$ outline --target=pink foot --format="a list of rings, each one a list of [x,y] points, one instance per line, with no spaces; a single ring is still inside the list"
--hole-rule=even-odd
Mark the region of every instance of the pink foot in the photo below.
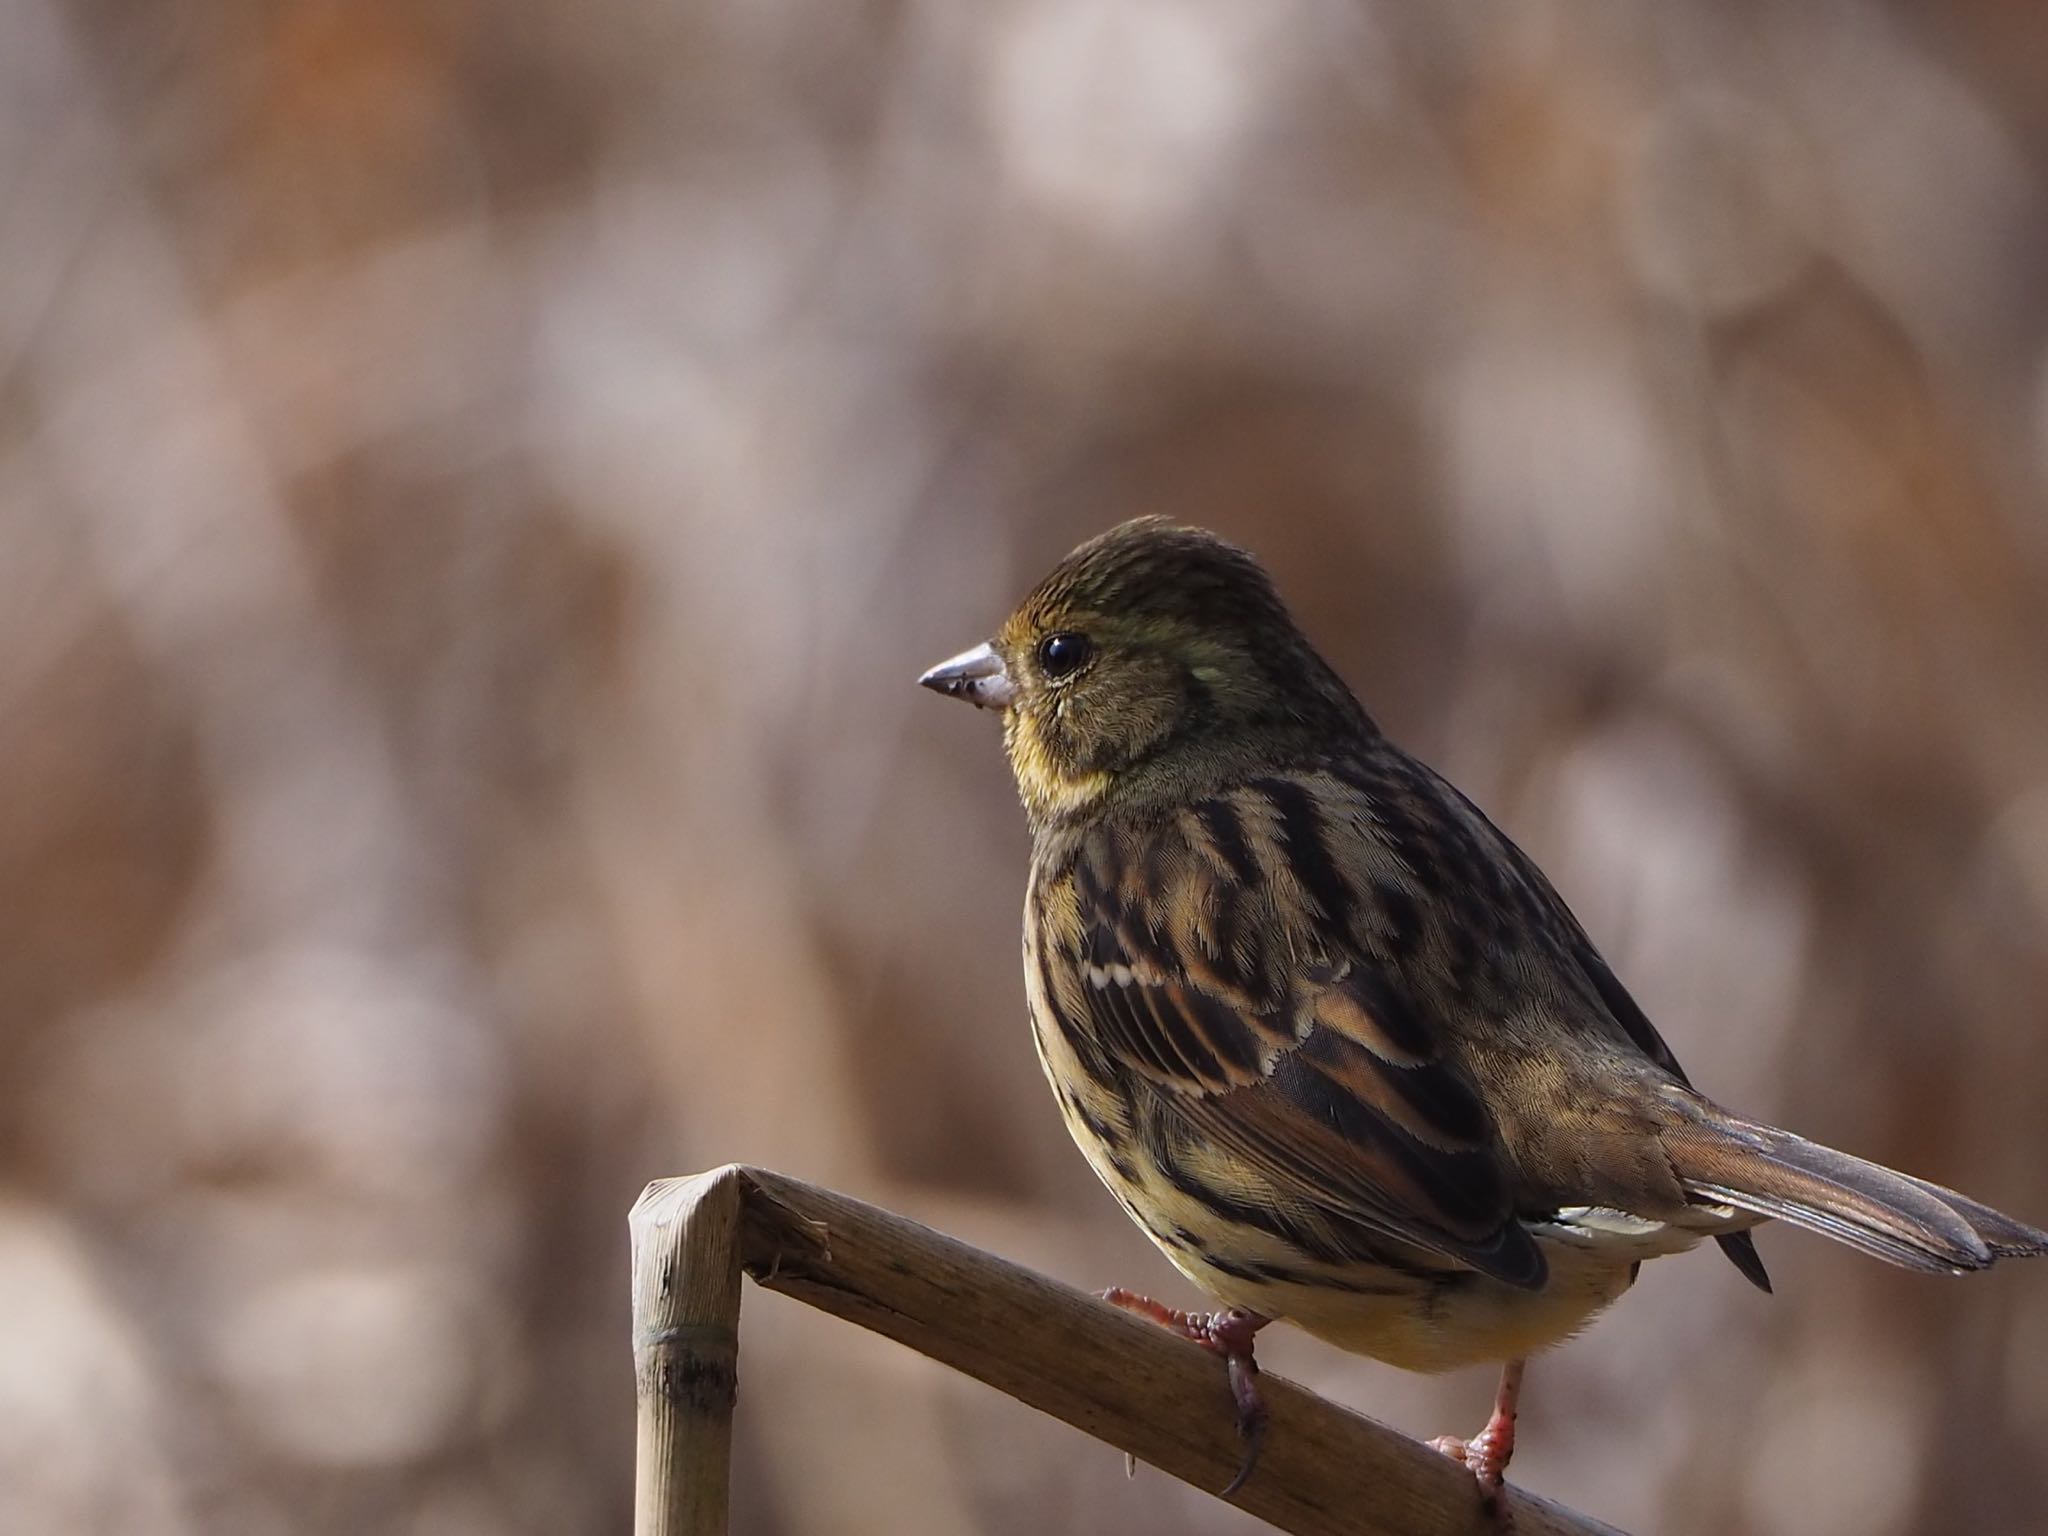
[[[1118,1286],[1102,1291],[1102,1299],[1146,1318],[1221,1355],[1226,1363],[1240,1437],[1245,1441],[1244,1457],[1236,1474],[1219,1494],[1226,1499],[1243,1487],[1255,1469],[1268,1419],[1267,1410],[1257,1386],[1258,1369],[1253,1352],[1254,1335],[1271,1320],[1248,1310],[1235,1308],[1212,1313],[1194,1313],[1171,1308],[1155,1300]]]
[[[1430,1441],[1431,1447],[1472,1471],[1478,1485],[1482,1501],[1502,1536],[1513,1530],[1514,1522],[1505,1491],[1504,1474],[1514,1450],[1519,1391],[1523,1373],[1523,1361],[1512,1361],[1505,1367],[1492,1416],[1484,1429],[1469,1441],[1446,1435]]]

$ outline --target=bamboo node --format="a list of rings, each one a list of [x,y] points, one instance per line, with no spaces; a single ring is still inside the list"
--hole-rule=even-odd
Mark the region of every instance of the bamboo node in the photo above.
[[[730,1411],[736,1401],[738,1384],[735,1358],[718,1359],[715,1355],[693,1351],[685,1351],[663,1363],[659,1384],[664,1394],[691,1412]]]

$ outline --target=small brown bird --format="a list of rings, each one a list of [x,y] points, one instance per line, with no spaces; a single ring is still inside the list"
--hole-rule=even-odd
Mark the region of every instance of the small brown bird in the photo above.
[[[1435,1442],[1471,1469],[1498,1517],[1525,1357],[1572,1334],[1629,1287],[1642,1262],[1714,1238],[1748,1280],[1771,1288],[1747,1229],[1777,1217],[1911,1270],[1954,1274],[2048,1251],[2048,1235],[1957,1193],[1730,1113],[1701,1095],[1536,865],[1450,784],[1388,740],[1299,631],[1257,562],[1209,533],[1148,518],[1116,528],[1073,551],[1022,603],[993,640],[925,673],[923,685],[1002,713],[1005,745],[1033,834],[1023,953],[1036,1048],[1072,1136],[1113,1195],[1183,1274],[1225,1305],[1214,1315],[1183,1314],[1119,1290],[1106,1294],[1202,1341],[1227,1358],[1247,1454],[1230,1493],[1251,1473],[1263,1424],[1251,1344],[1259,1327],[1282,1318],[1344,1348],[1420,1372],[1505,1361],[1494,1417],[1477,1438]]]

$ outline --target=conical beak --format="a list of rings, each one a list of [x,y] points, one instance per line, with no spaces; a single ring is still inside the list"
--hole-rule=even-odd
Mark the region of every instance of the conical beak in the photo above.
[[[963,699],[979,708],[1004,708],[1013,701],[1015,690],[1002,658],[990,644],[984,643],[932,668],[918,679],[921,685],[948,696]]]

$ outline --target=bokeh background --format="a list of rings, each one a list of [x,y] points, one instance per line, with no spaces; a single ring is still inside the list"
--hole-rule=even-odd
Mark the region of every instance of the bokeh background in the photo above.
[[[1206,522],[1265,555],[1313,635],[1394,733],[1456,778],[1544,862],[1704,1087],[1735,1105],[2048,1219],[2048,10],[2016,3],[1409,6],[1336,0],[999,0],[989,3],[0,0],[0,1530],[28,1533],[598,1533],[627,1525],[631,1433],[624,1211],[645,1179],[748,1158],[878,1200],[1087,1286],[1119,1281],[1192,1302],[1067,1147],[1030,1051],[1015,953],[1026,843],[991,724],[911,686],[921,667],[984,637],[1035,575],[1079,538],[1141,510]],[[1638,1531],[1856,1535],[2035,1528],[2048,1501],[2048,1269],[1930,1282],[1770,1229],[1771,1300],[1709,1252],[1660,1265],[1583,1339],[1533,1370],[1518,1476]],[[1251,1520],[896,1348],[756,1291],[745,1304],[737,1532],[1249,1533]],[[1419,1435],[1478,1427],[1491,1376],[1423,1380],[1281,1336],[1268,1363]]]

